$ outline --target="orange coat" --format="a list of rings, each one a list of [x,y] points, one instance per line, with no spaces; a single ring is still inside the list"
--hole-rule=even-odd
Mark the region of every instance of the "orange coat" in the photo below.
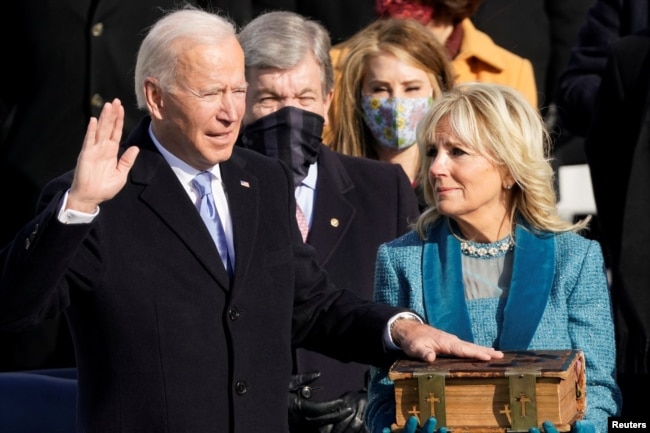
[[[537,108],[538,98],[533,68],[531,62],[497,45],[487,34],[482,32],[475,27],[468,17],[461,22],[463,37],[459,53],[452,62],[456,74],[456,83],[475,81],[507,85],[516,89],[530,102],[533,107]]]

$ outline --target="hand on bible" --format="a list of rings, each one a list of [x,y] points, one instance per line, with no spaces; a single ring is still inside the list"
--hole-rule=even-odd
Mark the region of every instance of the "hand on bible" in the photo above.
[[[490,347],[483,346],[462,340],[455,335],[415,320],[396,320],[390,327],[391,339],[407,355],[412,358],[416,358],[429,363],[434,362],[438,354],[450,355],[465,358],[472,358],[482,360],[500,359],[504,356],[503,352]]]

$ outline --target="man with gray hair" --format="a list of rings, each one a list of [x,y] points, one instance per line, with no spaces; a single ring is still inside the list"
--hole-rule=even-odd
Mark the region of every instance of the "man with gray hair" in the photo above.
[[[372,299],[376,250],[379,245],[402,235],[419,214],[417,198],[401,166],[364,158],[354,158],[332,151],[320,140],[333,92],[333,68],[330,58],[330,36],[321,24],[293,12],[270,12],[257,17],[241,30],[238,37],[245,54],[248,89],[241,141],[242,145],[284,162],[292,169],[298,207],[303,212],[297,219],[306,221],[305,242],[315,248],[319,261],[337,287],[349,287],[363,299]],[[365,376],[368,365],[341,362],[310,350],[296,349],[294,353],[293,377],[290,385],[289,408],[291,432],[367,432],[363,418],[366,401]]]

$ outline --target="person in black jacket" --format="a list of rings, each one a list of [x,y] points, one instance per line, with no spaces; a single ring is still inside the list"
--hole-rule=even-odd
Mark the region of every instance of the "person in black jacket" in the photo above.
[[[647,325],[642,324],[647,320],[643,291],[647,288],[637,276],[629,278],[629,264],[638,262],[633,258],[623,256],[623,228],[642,230],[644,226],[624,223],[628,216],[639,215],[633,210],[644,201],[639,201],[629,189],[640,185],[631,181],[632,158],[643,123],[640,116],[644,109],[643,101],[637,100],[646,96],[643,90],[644,68],[647,63],[642,53],[626,54],[629,45],[644,49],[644,44],[636,36],[615,49],[616,53],[609,53],[610,47],[626,36],[641,32],[650,27],[650,3],[646,0],[595,0],[585,16],[576,45],[572,48],[568,63],[559,80],[557,98],[558,114],[564,127],[577,136],[590,138],[584,140],[584,157],[590,169],[592,186],[597,212],[596,226],[605,255],[606,263],[611,270],[611,288],[614,306],[617,340],[618,378],[623,395],[623,414],[645,414],[644,409],[636,401],[635,389],[647,383],[648,365]],[[626,252],[638,250],[639,257],[643,257],[644,248],[631,248],[629,243],[644,237],[628,232]],[[599,90],[606,73],[609,83],[603,91]],[[616,147],[616,159],[610,152],[614,142]],[[610,188],[616,188],[615,196],[609,195]],[[643,263],[637,271],[642,272],[647,266]],[[622,266],[626,266],[626,275],[621,274]],[[617,166],[617,176],[610,175]],[[616,90],[617,82],[623,87]],[[615,57],[608,63],[608,56]],[[620,66],[622,71],[615,70]]]
[[[650,227],[646,221],[650,212],[650,91],[650,29],[636,34],[623,37],[610,45],[598,92],[595,96],[594,119],[584,142],[605,249],[609,256],[611,272],[611,292],[615,315],[618,363],[618,380],[623,396],[622,416],[632,419],[644,419],[647,415],[647,404],[637,398],[639,389],[646,389],[650,384],[650,271],[648,267],[650,260]]]
[[[8,243],[18,229],[32,218],[40,191],[48,180],[73,168],[83,139],[88,117],[98,116],[105,101],[120,98],[125,109],[124,137],[130,132],[144,113],[138,109],[133,90],[133,62],[147,28],[176,4],[178,0],[139,0],[134,2],[119,0],[35,0],[27,2],[13,1],[6,4],[0,17],[0,37],[3,41],[3,74],[0,83],[0,182],[12,186],[5,191],[12,210],[5,213],[0,231],[0,246]],[[69,367],[75,364],[71,342],[65,321],[50,319],[40,326],[14,334],[0,333],[0,371]],[[227,11],[232,18],[242,22],[250,12],[233,0],[188,0],[192,4],[208,9]]]
[[[249,85],[242,137],[242,145],[285,162],[293,169],[297,202],[306,216],[309,230],[305,241],[315,248],[319,261],[337,286],[352,288],[358,296],[370,300],[373,294],[375,259],[378,246],[408,232],[409,223],[415,221],[419,215],[418,202],[408,179],[400,165],[344,155],[331,150],[320,140],[333,92],[333,68],[329,54],[330,40],[327,30],[317,22],[292,12],[276,11],[260,15],[241,30],[239,36],[245,55],[247,81]],[[365,431],[363,417],[367,394],[365,390],[365,374],[369,366],[355,363],[343,363],[312,351],[297,349],[294,353],[294,374],[299,375],[317,371],[320,376],[303,384],[298,376],[294,376],[294,390],[299,384],[315,390],[310,396],[310,402],[319,402],[320,416],[314,416],[314,408],[303,401],[296,401],[304,394],[297,391],[290,407],[291,430],[296,432],[307,433],[331,424],[334,431]],[[351,415],[334,423],[327,415],[337,408],[329,402],[340,398],[355,411]]]
[[[650,25],[650,9],[648,0],[595,0],[587,12],[578,34],[578,39],[571,51],[567,66],[560,76],[557,93],[558,113],[563,120],[563,125],[575,135],[584,136],[591,124],[595,102],[595,97],[603,75],[607,58],[607,51],[610,44],[624,36],[643,30]]]

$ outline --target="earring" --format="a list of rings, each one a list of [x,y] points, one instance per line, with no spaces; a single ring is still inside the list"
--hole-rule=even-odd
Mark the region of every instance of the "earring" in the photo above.
[[[506,186],[506,189],[509,190],[512,188],[512,184],[510,184]]]

